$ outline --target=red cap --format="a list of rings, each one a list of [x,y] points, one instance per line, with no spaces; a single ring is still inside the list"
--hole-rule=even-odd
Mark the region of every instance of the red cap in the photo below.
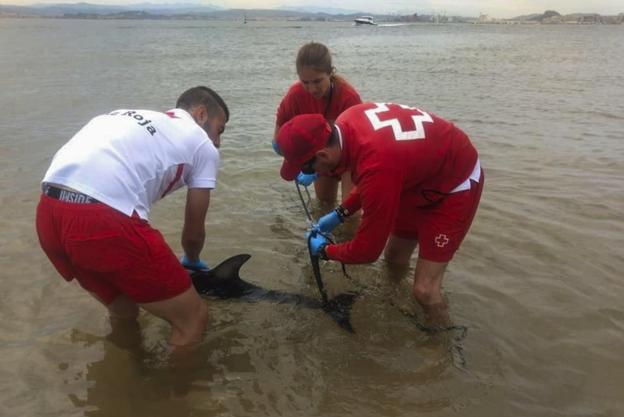
[[[331,129],[329,124],[321,114],[305,114],[296,116],[282,126],[279,130],[276,141],[281,153],[285,157],[280,173],[283,179],[291,181],[298,175],[304,164],[314,157],[317,152],[325,147],[329,139],[331,133]]]

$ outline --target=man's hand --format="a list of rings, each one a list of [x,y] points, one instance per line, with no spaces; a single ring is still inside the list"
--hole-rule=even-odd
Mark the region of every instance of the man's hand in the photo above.
[[[297,177],[296,176],[296,181],[299,185],[306,186],[306,187],[310,185],[318,178],[318,174],[317,173],[309,174],[299,173]]]
[[[329,243],[328,239],[326,238],[315,230],[311,230],[313,231],[306,232],[306,238],[308,242],[310,252],[312,256],[317,256],[327,260],[324,250],[325,246]]]
[[[195,261],[190,261],[186,255],[184,255],[181,259],[181,263],[184,268],[195,271],[206,270],[210,270],[209,266],[204,262],[202,260],[198,259]]]
[[[317,230],[323,233],[331,233],[335,227],[341,224],[344,220],[343,216],[342,216],[337,208],[329,213],[321,217],[318,222],[315,226],[316,230]]]
[[[279,147],[279,146],[275,140],[273,140],[272,143],[272,147],[275,153],[280,156],[283,156],[280,148]]]
[[[205,224],[206,214],[209,206],[210,198],[210,189],[204,188],[192,188],[187,191],[187,199],[186,203],[184,225],[181,240],[182,248],[185,254],[191,259],[198,259],[204,244],[205,236]]]

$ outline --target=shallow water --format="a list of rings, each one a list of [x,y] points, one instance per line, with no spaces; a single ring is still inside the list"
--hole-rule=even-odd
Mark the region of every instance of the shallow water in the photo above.
[[[127,416],[416,416],[624,416],[624,283],[624,72],[624,26],[538,26],[426,25],[356,28],[347,23],[251,22],[10,20],[0,18],[0,188],[0,262],[2,273],[0,303],[0,415]],[[345,332],[321,312],[292,306],[207,300],[212,315],[204,342],[189,369],[172,372],[164,355],[168,325],[149,315],[141,315],[139,346],[119,348],[102,307],[56,274],[38,247],[33,225],[38,184],[54,152],[92,116],[118,108],[168,109],[184,88],[207,83],[223,95],[233,114],[222,140],[222,167],[207,221],[208,240],[203,256],[211,265],[238,252],[253,255],[241,272],[243,278],[266,287],[318,297],[304,244],[305,216],[293,186],[278,179],[279,160],[269,147],[276,105],[293,79],[296,48],[310,39],[324,42],[333,50],[337,69],[359,89],[364,100],[415,104],[456,122],[476,143],[487,178],[481,205],[470,234],[448,269],[444,288],[454,322],[468,327],[467,336],[458,343],[458,334],[431,336],[419,331],[409,314],[420,314],[409,298],[411,273],[400,281],[391,280],[382,263],[347,268],[351,278],[344,278],[337,264],[324,264],[323,277],[331,295],[350,290],[362,292],[353,310],[354,335]],[[178,252],[184,193],[179,192],[156,205],[151,220]],[[132,334],[132,329],[118,329],[122,336]]]

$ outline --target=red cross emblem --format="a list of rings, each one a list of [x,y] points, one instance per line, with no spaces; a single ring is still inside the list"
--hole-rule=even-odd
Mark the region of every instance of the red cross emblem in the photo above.
[[[402,105],[398,105],[399,109],[390,109],[389,106],[398,106],[391,103],[375,103],[376,107],[366,110],[365,113],[371,123],[374,130],[378,130],[387,127],[391,127],[395,140],[414,140],[425,139],[426,135],[425,129],[423,123],[433,123],[433,120],[429,114],[416,108],[412,108]],[[408,117],[411,118],[415,128],[414,130],[403,130],[400,118],[405,122]],[[392,118],[385,120],[381,120],[379,116],[387,112],[391,112]],[[413,114],[414,111],[421,114]]]
[[[447,245],[450,241],[450,239],[444,234],[440,234],[435,238],[435,242],[438,247],[442,248]]]

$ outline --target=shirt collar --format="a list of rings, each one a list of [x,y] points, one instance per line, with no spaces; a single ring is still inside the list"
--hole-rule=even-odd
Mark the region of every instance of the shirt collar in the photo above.
[[[338,125],[334,124],[336,125],[334,125],[338,133],[339,143],[340,143],[341,151],[343,148],[343,141],[342,134],[341,130]]]
[[[194,120],[190,113],[183,109],[179,108],[174,108],[172,109],[165,112],[165,113],[169,115],[174,114],[175,118],[179,118],[189,120],[194,122]]]
[[[341,156],[340,161],[336,168],[332,172],[336,174],[341,174],[347,169],[348,165],[349,155],[348,156],[349,151],[348,142],[344,140],[347,138],[343,138],[343,133],[338,124],[334,124],[337,132],[339,141],[339,145],[341,149]]]

